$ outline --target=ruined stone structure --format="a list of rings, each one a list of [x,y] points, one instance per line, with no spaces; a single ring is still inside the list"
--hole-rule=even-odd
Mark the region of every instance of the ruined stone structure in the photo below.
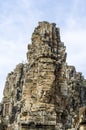
[[[49,24],[51,23],[45,22],[39,22],[39,23],[38,27],[36,27],[32,35],[32,44],[29,44],[28,47],[27,57],[28,63],[26,64],[21,63],[17,65],[13,72],[9,73],[7,77],[3,94],[4,95],[2,101],[0,105],[0,130],[86,130],[86,81],[82,75],[81,73],[76,72],[76,70],[74,66],[68,66],[66,62],[66,47],[65,47],[63,42],[61,42],[60,37],[60,33],[59,28],[56,27],[55,23]]]

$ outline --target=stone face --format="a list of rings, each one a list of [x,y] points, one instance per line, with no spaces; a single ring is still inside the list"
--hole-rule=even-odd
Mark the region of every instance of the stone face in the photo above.
[[[60,33],[59,28],[57,28],[55,23],[49,24],[51,23],[45,22],[39,22],[39,24],[35,29],[32,35],[32,44],[29,44],[28,47],[27,57],[28,63],[25,64],[21,63],[17,65],[13,72],[9,73],[7,77],[3,94],[4,95],[2,101],[0,105],[0,130],[55,130],[85,130],[86,128],[86,81],[82,75],[81,73],[77,72],[74,66],[68,66],[66,62],[66,47],[65,47],[63,42],[61,42],[60,37]]]

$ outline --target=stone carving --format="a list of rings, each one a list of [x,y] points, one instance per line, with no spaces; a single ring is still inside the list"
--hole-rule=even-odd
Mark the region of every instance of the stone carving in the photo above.
[[[0,130],[55,130],[85,130],[86,128],[86,81],[82,75],[81,73],[77,72],[74,66],[68,66],[66,62],[66,47],[65,47],[63,42],[61,42],[60,37],[60,33],[59,28],[57,28],[55,23],[50,24],[50,23],[43,21],[45,22],[39,22],[39,23],[38,27],[36,27],[32,35],[32,44],[29,44],[28,47],[27,57],[28,63],[25,64],[21,63],[17,65],[13,72],[9,73],[7,77],[3,94],[3,98],[1,103],[0,106]]]

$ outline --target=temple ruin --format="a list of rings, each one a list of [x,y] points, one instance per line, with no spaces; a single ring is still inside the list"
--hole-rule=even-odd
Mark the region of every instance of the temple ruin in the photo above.
[[[32,43],[28,45],[27,59],[27,63],[23,64],[23,63],[18,64],[13,71],[9,73],[6,79],[6,81],[3,93],[3,98],[1,103],[0,104],[0,130],[86,130],[86,81],[83,76],[82,73],[76,71],[75,67],[70,65],[71,66],[67,65],[66,58],[67,54],[66,52],[66,48],[60,38],[60,32],[59,28],[57,28],[55,23],[50,23],[43,21],[45,22],[39,22],[38,26],[35,29],[32,35]]]

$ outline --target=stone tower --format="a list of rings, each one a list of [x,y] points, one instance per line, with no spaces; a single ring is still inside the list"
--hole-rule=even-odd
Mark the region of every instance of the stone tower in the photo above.
[[[62,93],[66,93],[67,92],[62,92],[66,90],[63,90],[61,93],[60,83],[58,83],[59,75],[59,69],[63,68],[61,64],[64,62],[65,64],[66,57],[65,48],[63,44],[60,40],[59,28],[56,28],[56,26],[53,22],[53,24],[49,24],[48,22],[40,22],[38,27],[36,28],[35,29],[33,34],[32,35],[32,44],[29,44],[28,46],[28,50],[27,57],[29,64],[29,70],[27,73],[26,79],[25,80],[25,84],[23,89],[23,93],[24,99],[26,96],[25,103],[25,109],[27,109],[29,113],[27,116],[27,120],[31,123],[35,124],[39,128],[44,127],[42,128],[49,129],[55,129],[57,121],[57,115],[56,111],[57,107],[61,107],[61,105],[58,98],[60,98],[60,95],[62,95]],[[57,94],[58,92],[58,97],[56,96]]]
[[[74,66],[68,66],[66,62],[66,55],[64,43],[60,41],[60,33],[59,28],[56,27],[55,23],[49,24],[51,23],[45,22],[39,22],[39,25],[35,29],[32,35],[32,43],[28,45],[28,49],[27,56],[28,63],[25,64],[21,63],[17,65],[13,72],[9,73],[7,77],[3,94],[4,94],[3,99],[0,105],[0,130],[85,130],[86,126],[86,115],[86,107],[85,109],[86,103],[86,81],[82,75],[81,73],[76,72],[76,70]]]

